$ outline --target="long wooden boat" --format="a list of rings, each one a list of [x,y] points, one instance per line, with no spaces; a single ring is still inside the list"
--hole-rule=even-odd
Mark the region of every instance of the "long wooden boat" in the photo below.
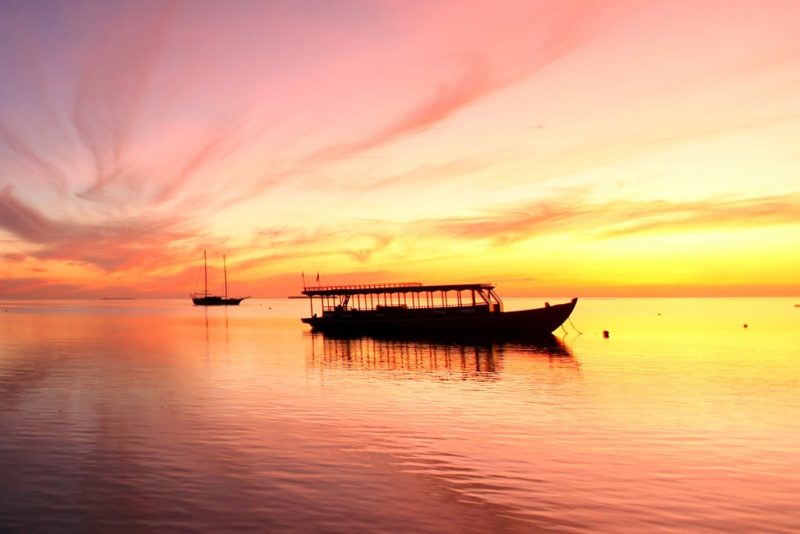
[[[204,251],[204,294],[194,293],[190,295],[194,305],[207,306],[228,306],[239,305],[241,301],[250,297],[228,297],[227,276],[227,272],[225,256],[223,254],[224,278],[224,296],[213,295],[209,295],[208,291],[207,260],[206,251]]]
[[[401,283],[397,284],[373,284],[318,287],[304,287],[303,294],[310,299],[310,316],[300,319],[315,331],[344,335],[382,335],[481,336],[487,337],[506,336],[522,337],[549,335],[569,318],[577,302],[577,297],[566,303],[551,305],[547,303],[541,308],[504,312],[502,300],[494,291],[495,286],[487,283],[473,284],[425,285],[419,283]]]

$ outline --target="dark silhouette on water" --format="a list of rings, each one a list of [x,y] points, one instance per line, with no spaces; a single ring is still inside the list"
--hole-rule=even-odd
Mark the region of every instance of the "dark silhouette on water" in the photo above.
[[[570,351],[559,338],[552,334],[526,335],[494,335],[470,334],[452,335],[415,334],[393,333],[386,331],[369,334],[357,334],[350,332],[328,332],[312,331],[309,335],[318,336],[322,339],[341,342],[371,340],[377,342],[408,344],[418,344],[441,347],[490,346],[493,345],[497,347],[508,346],[538,351],[554,356],[573,356]]]
[[[555,305],[546,304],[541,308],[507,312],[503,311],[503,305],[492,284],[471,284],[423,285],[419,283],[400,283],[396,284],[373,284],[319,287],[304,287],[303,294],[309,297],[311,316],[301,319],[315,331],[344,335],[428,335],[437,337],[532,338],[549,335],[568,319],[577,302],[577,297],[569,302]],[[314,299],[319,298],[321,317],[315,313]]]
[[[534,342],[494,342],[477,338],[459,341],[447,341],[421,336],[340,336],[333,334],[307,333],[311,345],[310,366],[321,368],[342,368],[372,371],[391,371],[416,372],[415,377],[432,376],[440,380],[446,378],[489,380],[497,379],[503,366],[503,356],[508,352],[529,355],[540,359],[545,358],[549,364],[558,361],[557,365],[578,367],[569,349],[553,336],[542,337]]]
[[[224,276],[224,296],[208,295],[207,265],[207,258],[206,251],[204,251],[204,294],[190,294],[194,305],[211,306],[218,306],[239,305],[241,301],[250,297],[228,297],[227,278],[227,273],[225,256],[223,256]]]

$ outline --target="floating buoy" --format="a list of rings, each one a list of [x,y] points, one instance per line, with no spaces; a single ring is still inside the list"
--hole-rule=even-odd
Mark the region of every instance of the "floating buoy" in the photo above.
[[[608,330],[604,330],[603,333],[603,337],[605,338],[609,338],[609,334],[610,335]]]

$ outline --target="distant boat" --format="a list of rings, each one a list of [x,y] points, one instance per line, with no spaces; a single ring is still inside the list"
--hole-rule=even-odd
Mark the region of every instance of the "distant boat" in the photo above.
[[[208,291],[207,260],[206,251],[204,251],[204,290],[203,294],[194,293],[190,295],[194,305],[209,306],[230,306],[239,305],[241,301],[250,297],[228,297],[227,277],[226,260],[223,254],[224,278],[224,296],[209,295]]]
[[[305,287],[302,293],[309,298],[311,316],[300,319],[315,331],[338,335],[418,335],[480,337],[520,337],[549,335],[568,319],[577,302],[577,297],[566,303],[551,305],[547,303],[540,308],[506,312],[493,284],[423,285],[419,283],[376,284],[318,287]],[[315,298],[321,308],[321,315],[314,313]]]

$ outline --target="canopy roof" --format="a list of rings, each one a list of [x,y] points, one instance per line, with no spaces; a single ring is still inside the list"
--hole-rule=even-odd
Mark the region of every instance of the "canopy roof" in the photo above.
[[[487,283],[459,284],[431,285],[424,285],[420,283],[415,282],[411,283],[396,283],[352,285],[309,287],[304,288],[302,293],[310,297],[317,296],[368,294],[401,293],[418,293],[439,291],[490,290],[494,289],[495,285]]]

